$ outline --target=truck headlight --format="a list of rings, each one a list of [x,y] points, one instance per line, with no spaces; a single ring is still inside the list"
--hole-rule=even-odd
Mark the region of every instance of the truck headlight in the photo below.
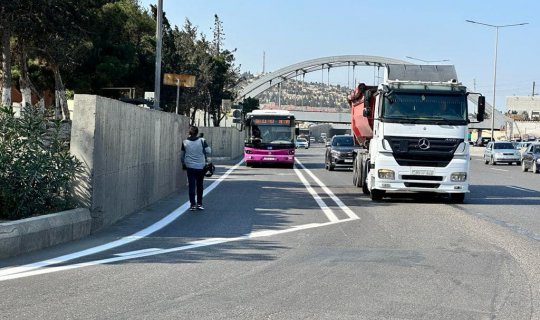
[[[451,174],[451,181],[454,182],[463,182],[467,180],[467,173],[465,172],[455,172]]]
[[[379,169],[378,172],[378,176],[380,179],[393,180],[395,179],[395,174],[393,170],[385,169]]]

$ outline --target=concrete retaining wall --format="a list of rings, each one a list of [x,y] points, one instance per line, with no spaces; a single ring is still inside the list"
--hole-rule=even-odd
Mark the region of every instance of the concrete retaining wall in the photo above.
[[[91,218],[90,211],[84,208],[80,208],[63,212],[9,222],[0,223],[0,258],[5,258],[29,252],[62,243],[78,239],[89,235],[91,230]]]
[[[204,133],[204,137],[207,141],[212,150],[212,159],[222,159],[226,160],[235,159],[243,155],[243,148],[244,140],[243,135],[244,133],[233,127],[200,127],[198,132]]]
[[[82,205],[89,208],[92,216],[92,232],[111,224],[128,215],[137,211],[185,186],[185,175],[180,173],[181,169],[179,156],[182,140],[189,127],[187,117],[159,111],[142,108],[115,100],[92,95],[76,95],[71,140],[71,153],[84,163],[85,174],[79,177],[76,186],[76,193]]]

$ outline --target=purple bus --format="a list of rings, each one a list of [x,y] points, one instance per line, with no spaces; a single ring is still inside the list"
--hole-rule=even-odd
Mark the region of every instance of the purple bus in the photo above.
[[[282,164],[292,168],[294,167],[295,146],[295,141],[298,129],[295,129],[295,120],[294,116],[291,112],[282,110],[254,110],[253,112],[246,114],[245,123],[245,129],[244,160],[247,166],[251,166],[255,164],[262,164],[266,163],[277,164]]]

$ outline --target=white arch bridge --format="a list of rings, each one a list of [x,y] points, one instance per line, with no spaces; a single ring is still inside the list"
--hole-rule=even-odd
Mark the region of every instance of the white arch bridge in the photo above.
[[[332,56],[319,58],[305,61],[285,67],[271,73],[265,75],[251,83],[241,90],[236,101],[241,101],[246,98],[251,97],[255,97],[264,91],[286,80],[295,78],[311,72],[339,67],[353,67],[353,71],[356,66],[365,66],[384,67],[388,64],[412,64],[402,60],[376,56],[360,55],[344,55],[342,56]]]
[[[413,63],[397,59],[377,56],[363,55],[344,55],[340,56],[331,56],[308,60],[285,67],[263,76],[251,83],[241,90],[236,100],[238,102],[249,97],[255,97],[266,90],[284,81],[302,76],[311,72],[339,67],[351,67],[362,66],[385,67],[389,64],[403,64],[412,65]],[[300,121],[322,122],[335,123],[348,123],[350,120],[350,113],[303,112],[294,111]],[[508,119],[497,110],[495,119],[496,124],[495,128],[502,126]],[[470,110],[473,110],[477,104],[478,94],[473,94],[468,96]],[[478,124],[472,125],[473,128],[482,128],[489,127],[488,122],[486,120]],[[491,114],[491,106],[486,102],[486,113]]]

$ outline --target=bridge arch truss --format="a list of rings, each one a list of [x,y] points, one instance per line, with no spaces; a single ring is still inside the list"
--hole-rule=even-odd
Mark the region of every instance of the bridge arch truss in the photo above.
[[[237,102],[249,97],[255,97],[266,90],[284,81],[304,75],[311,72],[338,67],[346,67],[367,66],[384,67],[388,64],[411,64],[411,63],[401,60],[376,56],[360,55],[343,55],[341,56],[331,56],[308,60],[285,67],[265,75],[251,83],[241,90],[238,96]]]

